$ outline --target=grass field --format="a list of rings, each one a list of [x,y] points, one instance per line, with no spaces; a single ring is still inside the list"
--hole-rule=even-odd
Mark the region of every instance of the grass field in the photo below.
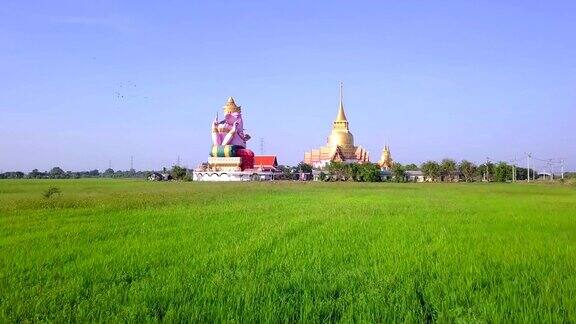
[[[556,185],[498,184],[382,184],[348,183],[160,183],[126,180],[38,180],[16,181],[0,181],[0,322],[25,321],[146,321],[150,320],[239,321],[432,321],[551,322],[576,321],[576,187]],[[45,200],[41,193],[51,186],[60,187],[62,194]]]

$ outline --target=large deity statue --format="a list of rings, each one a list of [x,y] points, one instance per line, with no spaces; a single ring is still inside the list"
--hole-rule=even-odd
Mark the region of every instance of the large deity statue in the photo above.
[[[212,140],[214,146],[224,146],[231,145],[239,147],[246,148],[246,142],[251,138],[249,134],[244,133],[242,116],[241,111],[241,106],[237,106],[233,98],[230,96],[224,107],[224,119],[218,122],[218,116],[217,114],[212,126]]]
[[[246,147],[246,142],[250,139],[250,135],[246,134],[243,127],[243,121],[241,111],[241,107],[236,105],[234,99],[230,97],[224,107],[224,120],[218,121],[218,114],[212,124],[212,148],[210,154],[209,166],[211,170],[243,171],[247,169],[252,169],[254,165],[254,153]]]
[[[203,163],[196,168],[193,172],[193,177],[194,181],[241,181],[264,180],[272,180],[276,171],[277,162],[275,156],[262,156],[257,158],[252,150],[247,147],[247,143],[250,139],[250,135],[245,132],[243,118],[240,106],[236,104],[233,98],[229,97],[223,108],[224,114],[222,121],[218,119],[218,113],[211,126],[211,135],[212,143],[207,163]]]

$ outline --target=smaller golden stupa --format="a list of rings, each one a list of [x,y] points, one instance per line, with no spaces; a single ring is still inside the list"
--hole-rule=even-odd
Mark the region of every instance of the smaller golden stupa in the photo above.
[[[384,170],[389,170],[392,168],[393,164],[394,163],[391,155],[390,150],[388,145],[385,145],[383,151],[382,149],[382,154],[380,160],[378,161],[378,165]]]

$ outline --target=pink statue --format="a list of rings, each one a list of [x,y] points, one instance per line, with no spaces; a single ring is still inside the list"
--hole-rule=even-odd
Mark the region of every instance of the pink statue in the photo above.
[[[224,119],[219,122],[217,114],[212,126],[212,137],[213,145],[209,156],[214,158],[240,158],[240,163],[239,167],[242,171],[254,168],[254,153],[250,150],[246,148],[246,142],[250,139],[250,135],[244,133],[242,116],[241,111],[241,107],[236,104],[231,96],[224,107]],[[232,160],[239,161],[237,159]]]
[[[224,107],[224,119],[218,122],[218,116],[217,114],[212,126],[212,138],[214,146],[222,146],[229,145],[240,146],[244,148],[246,147],[246,142],[252,137],[244,132],[241,111],[241,107],[236,105],[233,98],[231,96]]]

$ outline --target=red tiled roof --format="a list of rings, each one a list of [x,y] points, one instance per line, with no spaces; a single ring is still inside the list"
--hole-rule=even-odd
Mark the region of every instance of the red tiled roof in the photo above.
[[[272,155],[269,156],[265,155],[259,155],[261,156],[256,155],[255,157],[254,155],[254,166],[270,166],[275,167],[278,165],[277,161],[276,156]]]

